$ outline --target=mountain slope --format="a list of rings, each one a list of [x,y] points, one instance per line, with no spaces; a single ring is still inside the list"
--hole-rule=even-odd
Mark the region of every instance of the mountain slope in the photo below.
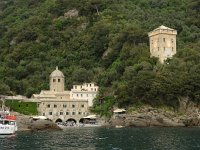
[[[200,34],[200,1],[188,0],[177,1],[173,0],[87,0],[80,1],[75,0],[1,0],[0,3],[0,38],[0,94],[21,94],[29,96],[40,91],[42,89],[48,89],[49,74],[58,66],[65,75],[67,90],[71,87],[73,83],[77,83],[95,81],[101,88],[100,94],[96,105],[103,101],[109,105],[116,103],[121,106],[131,105],[137,103],[147,103],[153,105],[161,105],[165,104],[176,107],[180,97],[188,97],[194,101],[199,101],[200,97],[200,66],[199,62],[200,58],[200,44],[199,40]],[[148,32],[163,24],[178,31],[177,40],[177,53],[173,59],[162,65],[154,58],[150,58],[148,40]],[[78,12],[78,16],[70,12]]]

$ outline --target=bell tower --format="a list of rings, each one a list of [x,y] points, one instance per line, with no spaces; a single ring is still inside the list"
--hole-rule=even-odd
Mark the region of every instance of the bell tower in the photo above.
[[[64,79],[64,76],[62,72],[58,69],[58,67],[55,68],[57,69],[53,71],[50,76],[50,91],[57,92],[64,92],[64,81],[65,83]]]

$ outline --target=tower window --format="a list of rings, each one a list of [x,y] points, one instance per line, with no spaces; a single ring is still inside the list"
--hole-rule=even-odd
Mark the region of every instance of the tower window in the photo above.
[[[74,108],[75,106],[73,103],[72,107]]]
[[[54,105],[54,108],[57,108],[57,105]]]
[[[63,112],[60,112],[60,115],[63,115]]]
[[[60,82],[60,79],[58,79],[58,82]]]
[[[173,52],[173,48],[172,46],[172,50]]]
[[[163,38],[163,42],[165,42],[165,38]]]
[[[47,107],[50,108],[50,104],[48,104]]]
[[[171,39],[172,44],[173,43],[173,39]]]
[[[63,104],[63,107],[66,108],[68,106],[65,104]]]
[[[56,79],[53,79],[53,82],[56,82]]]
[[[84,105],[81,105],[81,107],[84,107]]]

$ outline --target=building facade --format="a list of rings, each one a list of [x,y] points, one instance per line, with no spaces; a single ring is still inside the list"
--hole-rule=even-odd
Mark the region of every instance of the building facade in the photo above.
[[[41,90],[40,94],[33,94],[32,98],[36,100],[38,103],[38,111],[39,115],[44,116],[56,122],[60,121],[64,122],[69,121],[79,122],[80,119],[88,115],[89,115],[89,109],[93,104],[93,100],[96,96],[98,91],[98,87],[97,85],[96,87],[94,83],[85,83],[82,85],[73,85],[73,88],[69,91],[65,91],[64,88],[64,84],[65,82],[63,73],[56,67],[56,70],[55,70],[51,73],[49,82],[50,84],[50,90],[48,91]]]
[[[151,57],[157,57],[161,63],[164,63],[165,60],[169,58],[172,58],[176,53],[176,39],[177,31],[173,29],[166,27],[162,25],[162,26],[159,27],[150,32],[149,32],[148,36],[149,36],[150,47],[150,51]]]

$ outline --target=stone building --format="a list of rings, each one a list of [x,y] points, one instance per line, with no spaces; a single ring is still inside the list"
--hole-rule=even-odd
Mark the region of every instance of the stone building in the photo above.
[[[96,87],[94,83],[85,83],[82,85],[74,85],[71,91],[65,91],[64,88],[64,84],[65,82],[63,73],[57,68],[53,71],[50,76],[50,90],[48,91],[41,90],[40,94],[33,94],[32,98],[36,100],[38,103],[38,109],[39,115],[45,116],[46,117],[56,122],[58,121],[62,122],[69,121],[79,122],[80,119],[88,115],[89,113],[89,107],[93,104],[92,102],[94,98],[95,98],[98,91],[98,87],[97,85]]]
[[[159,27],[148,33],[150,44],[150,49],[151,57],[154,57],[152,56],[159,58],[159,60],[162,64],[168,58],[172,58],[176,53],[176,39],[177,31],[173,29],[166,27],[162,25],[162,26]]]

